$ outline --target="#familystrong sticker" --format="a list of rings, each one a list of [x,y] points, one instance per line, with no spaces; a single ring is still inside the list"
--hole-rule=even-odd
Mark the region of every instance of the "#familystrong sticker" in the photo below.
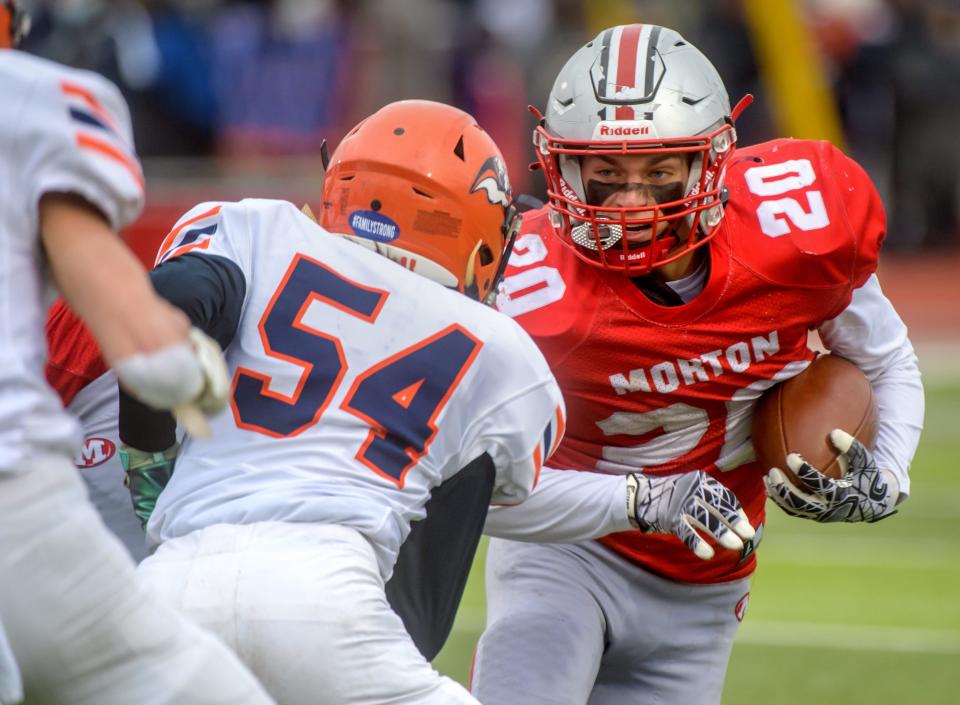
[[[357,236],[380,242],[388,243],[397,239],[400,233],[398,224],[387,216],[372,210],[359,210],[351,213],[349,217],[349,225]]]

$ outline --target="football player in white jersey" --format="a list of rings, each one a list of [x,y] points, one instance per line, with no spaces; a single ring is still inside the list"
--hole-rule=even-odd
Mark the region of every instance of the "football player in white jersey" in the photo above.
[[[563,431],[564,411],[558,388],[540,352],[512,320],[481,303],[498,282],[518,222],[503,161],[495,144],[469,115],[449,106],[425,101],[404,101],[386,106],[351,130],[333,155],[324,181],[319,225],[289,202],[264,200],[199,204],[182,218],[162,244],[152,282],[224,345],[231,377],[230,412],[214,419],[212,440],[187,438],[148,524],[148,540],[159,547],[138,569],[156,593],[214,631],[241,655],[277,701],[290,705],[313,703],[477,703],[464,688],[433,670],[388,602],[385,589],[412,523],[423,518],[432,491],[442,486],[447,501],[439,508],[451,533],[448,552],[418,554],[425,588],[433,589],[436,573],[457,579],[468,568],[489,504],[514,504],[526,498]],[[122,394],[119,431],[125,444],[157,453],[174,442],[172,417],[151,412]],[[441,546],[444,538],[434,531],[429,545]],[[456,603],[447,592],[437,600]]]
[[[225,405],[227,379],[221,355],[207,335],[191,330],[188,319],[155,295],[135,258],[114,235],[140,212],[144,180],[132,146],[128,112],[116,88],[97,75],[71,69],[11,50],[25,23],[14,2],[0,2],[0,176],[0,481],[0,697],[8,704],[25,696],[32,701],[128,705],[132,703],[270,703],[252,676],[223,645],[172,610],[151,603],[121,546],[109,535],[91,507],[72,461],[79,440],[76,425],[44,380],[44,312],[55,284],[97,337],[106,360],[130,392],[155,408],[195,407],[194,411],[213,411]]]

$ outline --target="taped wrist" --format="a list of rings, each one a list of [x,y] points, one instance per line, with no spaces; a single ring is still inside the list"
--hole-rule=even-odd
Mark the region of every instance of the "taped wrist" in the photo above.
[[[124,483],[129,490],[134,511],[144,529],[153,511],[158,497],[172,476],[175,461],[180,443],[176,443],[163,452],[149,452],[123,445],[119,452],[121,462],[125,472]]]
[[[117,362],[114,369],[120,382],[129,393],[144,403],[158,410],[168,410],[180,404],[194,400],[204,387],[204,376],[193,345],[189,339],[149,353],[138,353]]]

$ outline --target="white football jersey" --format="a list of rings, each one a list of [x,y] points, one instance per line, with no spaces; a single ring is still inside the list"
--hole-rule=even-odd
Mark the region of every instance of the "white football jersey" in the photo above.
[[[12,472],[23,466],[23,460],[40,450],[73,454],[79,441],[76,423],[63,409],[60,401],[44,380],[43,366],[45,357],[44,316],[53,291],[45,272],[38,234],[38,201],[47,192],[76,192],[102,211],[114,228],[119,229],[137,217],[142,206],[143,184],[139,163],[133,150],[128,110],[117,88],[98,75],[71,69],[14,50],[0,50],[0,85],[4,94],[0,104],[0,472]]]
[[[557,445],[565,422],[561,395],[548,366],[533,342],[510,318],[427,279],[363,247],[324,230],[288,202],[247,199],[238,203],[203,203],[184,215],[164,242],[157,262],[188,252],[220,256],[237,263],[247,282],[239,328],[225,353],[233,380],[228,410],[213,420],[211,440],[186,439],[170,483],[161,495],[147,529],[150,543],[159,543],[218,523],[299,522],[342,524],[361,531],[373,543],[383,578],[388,578],[411,521],[422,518],[429,491],[485,452],[498,469],[492,501],[508,505],[525,499],[534,485],[541,464]]]

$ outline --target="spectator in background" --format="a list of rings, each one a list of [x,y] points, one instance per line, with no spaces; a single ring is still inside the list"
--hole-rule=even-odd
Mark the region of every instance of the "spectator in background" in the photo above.
[[[955,87],[960,84],[960,11],[952,1],[890,0],[898,20],[898,30],[890,47],[890,70],[894,99],[893,167],[894,203],[891,243],[906,248],[956,244],[958,239],[958,215],[957,202],[960,162],[960,142],[957,138],[957,127],[960,123],[960,103],[957,99]]]
[[[837,6],[823,0],[811,3],[822,49],[835,70],[835,87],[851,149],[888,193],[892,208],[888,248],[905,250],[956,245],[960,228],[958,205],[960,146],[954,135],[960,119],[960,101],[948,87],[960,83],[960,9],[946,0],[862,0]]]
[[[528,118],[522,107],[547,92],[553,77],[546,74],[602,26],[637,21],[678,27],[715,59],[733,94],[753,93],[757,100],[738,125],[741,140],[754,144],[774,135],[740,0],[682,3],[671,0],[406,0],[402,2],[359,0],[35,0],[34,34],[26,48],[43,56],[105,74],[119,85],[132,109],[138,145],[145,156],[189,155],[312,154],[324,137],[336,142],[346,127],[390,101],[412,97],[451,102],[472,112],[500,143],[518,191],[545,193],[525,173]],[[960,143],[951,137],[960,109],[956,94],[942,89],[960,79],[959,12],[951,0],[801,0],[834,72],[836,90],[852,152],[866,167],[892,207],[889,247],[908,249],[956,243],[958,223],[956,164],[960,161]],[[928,169],[930,163],[951,164],[951,168]]]
[[[150,156],[209,154],[212,148],[216,109],[210,74],[207,27],[218,4],[209,0],[194,2],[186,0],[124,0],[108,3],[98,0],[54,0],[37,6],[33,32],[25,46],[27,50],[69,65],[102,73],[118,85],[129,104],[134,125],[134,136],[141,155]]]
[[[351,30],[351,4],[346,2],[315,2],[311,0],[269,0],[262,3],[241,3],[223,10],[210,32],[213,84],[219,110],[217,126],[218,151],[230,154],[297,154],[318,149],[324,138],[336,138],[342,131],[339,120],[343,112],[352,79],[353,34]]]
[[[528,87],[524,69],[553,25],[552,5],[545,0],[477,0],[465,12],[470,19],[457,25],[458,39],[452,50],[452,88],[455,103],[466,107],[493,137],[501,148],[518,194],[529,191],[531,184],[527,167],[529,162],[529,115],[526,110]]]

